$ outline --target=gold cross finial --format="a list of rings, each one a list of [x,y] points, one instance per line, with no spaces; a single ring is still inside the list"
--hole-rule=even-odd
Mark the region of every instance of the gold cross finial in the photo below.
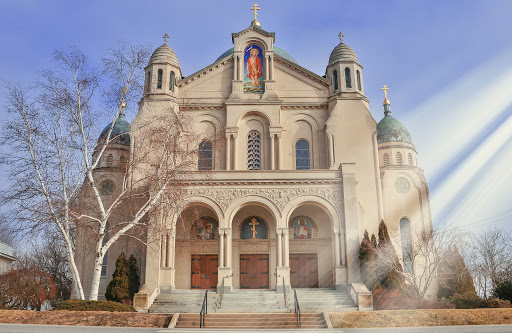
[[[253,10],[254,18],[254,24],[260,26],[260,24],[257,19],[258,14],[257,13],[258,10],[262,10],[261,9],[256,3],[249,9]]]
[[[343,38],[344,36],[342,32],[341,31],[338,35],[339,39],[340,39],[340,43],[344,42],[343,41]]]
[[[388,92],[386,91],[390,89],[386,86],[388,85],[384,85],[383,88],[380,88],[384,91],[385,97],[385,99],[383,103],[384,105],[389,104],[390,104],[390,103],[387,97],[388,97]]]
[[[167,44],[167,40],[169,37],[170,36],[166,33],[163,37],[164,38],[165,44]]]

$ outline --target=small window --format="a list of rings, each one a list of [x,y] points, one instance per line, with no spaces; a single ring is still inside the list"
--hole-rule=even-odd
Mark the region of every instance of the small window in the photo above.
[[[413,165],[413,159],[411,154],[409,152],[408,157],[408,163],[409,165]]]
[[[360,71],[358,70],[356,71],[357,87],[360,92],[361,90],[361,82]]]
[[[123,156],[121,156],[120,160],[120,164],[123,166],[125,166],[127,162],[126,158]]]
[[[299,170],[309,170],[310,168],[310,151],[309,142],[303,139],[302,139],[298,141],[297,141],[295,146],[296,162],[296,169]]]
[[[212,170],[213,168],[213,156],[212,145],[210,141],[204,140],[199,144],[198,155],[198,170],[202,171],[207,170]]]
[[[102,182],[100,187],[101,193],[101,194],[105,196],[109,196],[113,194],[114,190],[114,184],[112,181],[108,180]]]
[[[334,91],[338,90],[338,74],[336,70],[334,70],[333,73],[334,87]]]
[[[389,157],[389,156],[386,152],[383,156],[384,166],[388,166],[390,164]]]
[[[352,88],[351,83],[351,75],[350,70],[349,68],[345,68],[345,76],[346,88]]]
[[[397,152],[396,155],[396,164],[397,164],[401,165],[402,163],[402,156],[400,152]]]
[[[170,91],[174,91],[174,85],[175,77],[175,73],[172,71],[171,70],[170,76],[169,89]]]
[[[162,89],[163,72],[162,68],[161,70],[160,68],[158,71],[157,89]]]
[[[107,167],[112,167],[113,165],[113,155],[111,154],[110,153],[107,157]]]
[[[247,166],[248,170],[261,170],[261,136],[259,132],[255,130],[253,130],[248,133],[247,150]]]
[[[400,221],[400,231],[401,239],[402,253],[402,257],[404,265],[404,272],[412,272],[413,268],[413,259],[411,234],[410,221],[406,218],[402,218]]]

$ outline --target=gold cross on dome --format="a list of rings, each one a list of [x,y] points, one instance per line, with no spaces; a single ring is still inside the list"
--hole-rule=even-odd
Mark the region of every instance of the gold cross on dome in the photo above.
[[[253,10],[254,18],[255,21],[257,21],[257,15],[258,17],[257,10],[261,10],[261,9],[256,3],[249,9]]]
[[[169,37],[170,36],[166,33],[163,37],[164,38],[165,44],[167,44],[167,40]]]
[[[257,224],[258,226],[259,224],[255,218],[253,218],[249,224],[250,225],[252,226],[251,230],[253,233],[253,237],[251,238],[255,239],[256,237],[257,232],[255,228]]]
[[[381,88],[384,92],[386,100],[388,95],[387,89],[388,91],[389,89],[386,84],[385,86],[384,84],[383,88]]]
[[[342,32],[341,31],[338,35],[339,39],[340,39],[340,43],[343,42],[343,38],[344,36]]]

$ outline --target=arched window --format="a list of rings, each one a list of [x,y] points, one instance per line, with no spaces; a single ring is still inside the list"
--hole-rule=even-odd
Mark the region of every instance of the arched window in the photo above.
[[[351,77],[350,70],[349,68],[345,68],[345,76],[346,88],[352,88],[351,83]]]
[[[248,134],[247,149],[247,166],[248,170],[261,170],[261,136],[259,132],[255,130],[251,130]]]
[[[174,85],[175,77],[175,73],[172,71],[171,70],[170,76],[169,89],[170,91],[174,91]]]
[[[390,163],[389,164],[390,160],[389,162],[389,156],[386,152],[383,156],[384,166],[388,166]]]
[[[400,164],[401,166],[402,162],[402,156],[400,152],[397,152],[396,155],[396,164]]]
[[[207,140],[203,140],[199,145],[198,154],[198,170],[202,171],[205,170],[212,170],[213,168],[213,155],[212,146],[211,142]]]
[[[111,154],[110,153],[107,157],[107,167],[112,167],[113,163],[113,155]]]
[[[411,234],[410,221],[406,218],[402,218],[400,221],[400,231],[401,239],[402,253],[402,257],[404,265],[404,272],[412,272],[413,268],[413,259]]]
[[[361,90],[361,82],[360,71],[358,70],[356,71],[357,87],[360,92]]]
[[[158,72],[157,85],[157,89],[162,89],[163,72],[163,70],[161,69],[159,69]]]
[[[337,70],[334,70],[333,73],[334,87],[334,91],[338,90],[338,75]]]
[[[413,161],[412,156],[409,152],[408,157],[408,163],[409,165],[413,165]]]
[[[120,164],[123,166],[125,166],[127,162],[126,157],[122,156],[120,158]]]
[[[147,76],[145,88],[146,92],[149,92],[150,91],[151,77],[151,73],[149,70],[147,73]]]
[[[295,146],[296,164],[296,169],[299,170],[309,170],[310,168],[310,151],[309,142],[303,139],[297,141]]]

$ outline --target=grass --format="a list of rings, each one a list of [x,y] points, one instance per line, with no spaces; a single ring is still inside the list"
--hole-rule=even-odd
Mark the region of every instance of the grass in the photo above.
[[[512,324],[512,308],[504,309],[439,309],[417,310],[387,310],[367,312],[345,312],[329,313],[333,328],[371,328],[394,327],[406,327],[468,325],[485,325]]]

